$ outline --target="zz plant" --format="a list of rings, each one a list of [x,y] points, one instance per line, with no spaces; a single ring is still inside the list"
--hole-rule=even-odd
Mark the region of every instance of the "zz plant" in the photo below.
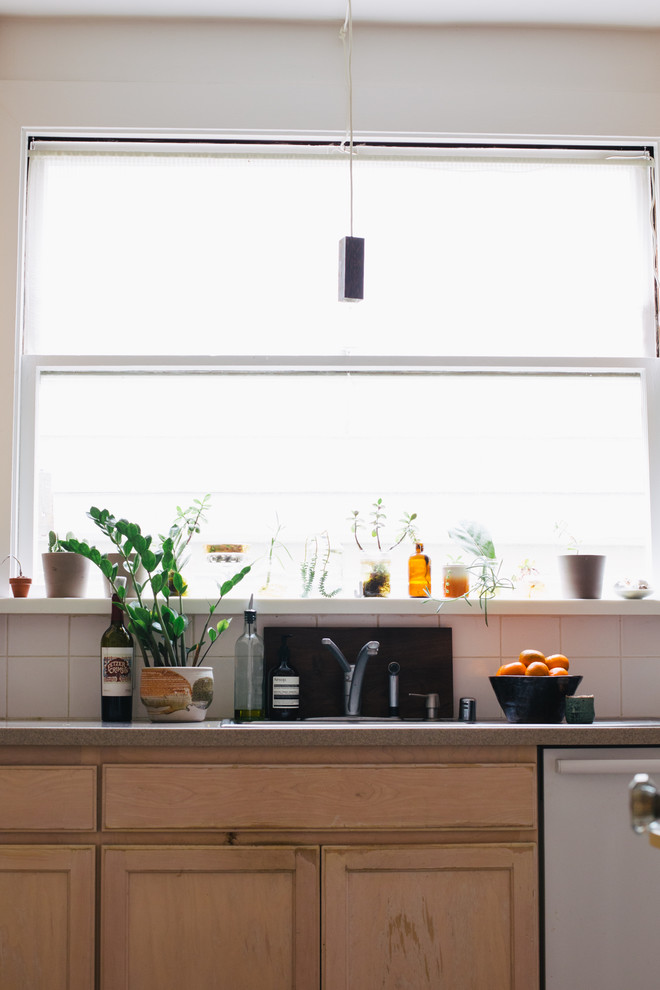
[[[64,550],[81,554],[101,569],[127,617],[127,628],[137,641],[145,666],[200,666],[218,637],[228,626],[230,620],[224,619],[214,623],[213,617],[222,600],[251,570],[250,566],[244,567],[220,586],[218,600],[210,606],[205,628],[199,641],[191,645],[186,644],[186,634],[191,624],[183,609],[183,594],[187,586],[179,570],[176,537],[172,532],[154,545],[152,536],[144,534],[138,524],[116,518],[106,509],[91,507],[87,515],[107,538],[122,558],[125,569],[132,575],[136,593],[136,600],[127,600],[123,579],[117,577],[119,567],[94,546],[72,537],[59,541]],[[141,566],[147,574],[141,585],[136,578]]]

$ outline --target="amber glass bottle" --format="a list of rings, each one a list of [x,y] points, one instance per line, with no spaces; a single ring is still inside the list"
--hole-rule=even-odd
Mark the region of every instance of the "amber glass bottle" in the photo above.
[[[424,548],[422,543],[416,542],[416,553],[410,557],[408,562],[409,586],[409,596],[413,598],[425,598],[430,596],[431,592],[431,565],[430,558],[423,553]]]

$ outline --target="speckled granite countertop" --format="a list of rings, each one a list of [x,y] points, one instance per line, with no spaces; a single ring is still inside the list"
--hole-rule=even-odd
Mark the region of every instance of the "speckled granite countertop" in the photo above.
[[[631,746],[660,745],[660,719],[617,720],[598,720],[591,725],[515,725],[500,721],[483,721],[472,724],[454,721],[434,723],[350,724],[271,723],[236,726],[212,720],[203,723],[162,725],[136,721],[130,725],[105,725],[99,721],[76,722],[35,720],[17,721],[0,721],[0,746],[128,746],[251,747],[406,746],[555,746]]]

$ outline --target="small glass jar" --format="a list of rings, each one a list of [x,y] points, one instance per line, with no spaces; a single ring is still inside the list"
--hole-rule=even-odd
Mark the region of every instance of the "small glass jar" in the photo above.
[[[363,597],[389,597],[391,584],[391,560],[388,556],[375,554],[362,556],[360,563],[360,584]]]
[[[466,565],[457,563],[453,564],[444,565],[442,569],[442,589],[443,597],[448,598],[457,598],[466,595],[470,589],[470,578],[468,569]]]

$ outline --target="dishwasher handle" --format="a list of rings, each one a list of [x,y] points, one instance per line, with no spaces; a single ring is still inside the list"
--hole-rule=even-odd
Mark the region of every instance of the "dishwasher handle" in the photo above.
[[[638,834],[644,833],[649,826],[657,822],[660,817],[660,796],[655,786],[646,773],[637,773],[629,785],[631,821],[633,830]]]

